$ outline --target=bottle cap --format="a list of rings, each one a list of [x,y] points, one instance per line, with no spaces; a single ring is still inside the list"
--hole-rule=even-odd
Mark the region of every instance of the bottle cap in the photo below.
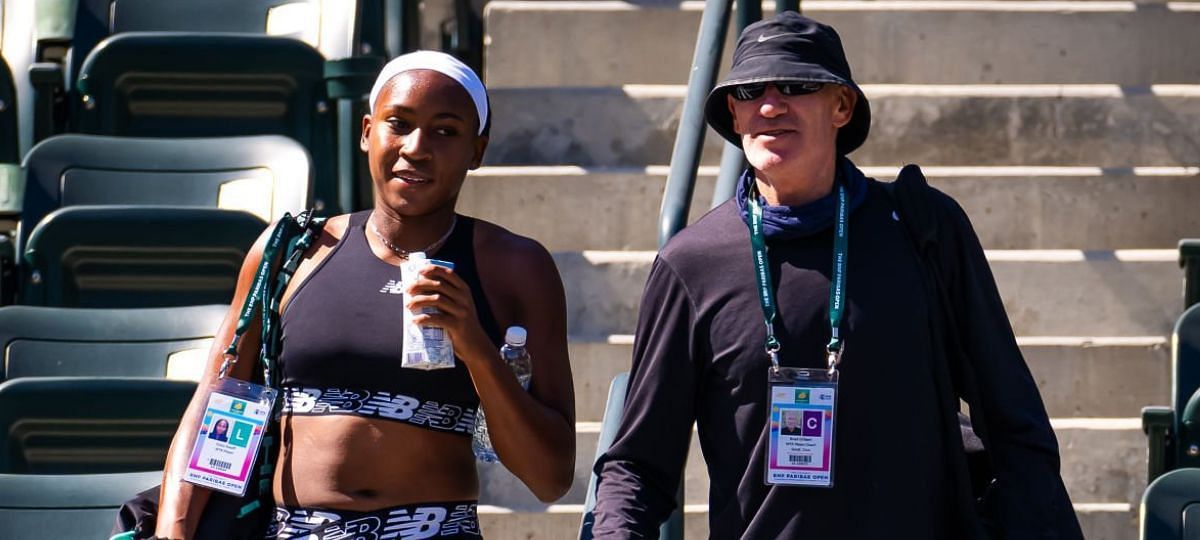
[[[525,328],[518,326],[512,326],[507,329],[505,336],[505,343],[512,346],[525,346],[527,339],[527,332]]]

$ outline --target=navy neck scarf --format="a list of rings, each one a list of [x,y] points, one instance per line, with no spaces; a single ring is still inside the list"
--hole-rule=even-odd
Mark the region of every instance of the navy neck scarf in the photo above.
[[[759,199],[762,206],[764,236],[769,240],[788,240],[812,235],[832,226],[834,222],[837,205],[837,192],[833,189],[828,195],[801,206],[770,206],[760,194]],[[837,180],[845,183],[849,200],[849,209],[851,213],[865,200],[867,193],[867,179],[859,169],[847,158],[839,156],[837,166]],[[743,221],[749,223],[749,210],[747,204],[747,197],[752,191],[755,180],[753,169],[746,169],[738,183],[735,199]]]

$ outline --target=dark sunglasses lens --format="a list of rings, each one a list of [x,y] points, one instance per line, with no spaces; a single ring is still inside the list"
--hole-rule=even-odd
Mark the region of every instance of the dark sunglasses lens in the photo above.
[[[824,86],[820,83],[792,83],[788,84],[777,84],[776,87],[782,94],[790,96],[803,95],[810,94],[820,90]]]
[[[800,82],[798,83],[772,83],[782,95],[793,96],[810,94],[820,90],[823,86],[823,83]],[[756,99],[762,96],[768,83],[756,83],[734,86],[732,94],[735,99],[741,101],[747,101]]]
[[[732,93],[734,99],[741,101],[746,101],[755,99],[762,95],[765,89],[765,84],[761,83],[754,84],[748,84],[735,86]]]

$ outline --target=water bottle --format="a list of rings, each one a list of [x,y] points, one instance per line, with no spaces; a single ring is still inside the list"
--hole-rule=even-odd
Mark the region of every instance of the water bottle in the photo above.
[[[500,352],[501,357],[513,372],[521,386],[527,391],[532,375],[532,364],[531,359],[525,347],[527,339],[527,332],[523,327],[515,326],[507,328],[505,338],[505,345],[501,347]],[[482,406],[478,409],[472,441],[472,446],[475,456],[479,461],[491,463],[499,460],[490,439],[484,413]]]

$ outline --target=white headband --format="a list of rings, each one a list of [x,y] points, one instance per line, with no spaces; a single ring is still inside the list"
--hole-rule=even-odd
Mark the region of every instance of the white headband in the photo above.
[[[454,80],[466,90],[474,103],[479,121],[478,134],[482,134],[487,124],[488,114],[488,102],[485,87],[475,72],[468,66],[449,54],[428,50],[421,50],[396,57],[384,66],[370,93],[369,104],[373,112],[377,97],[387,82],[403,72],[422,69],[436,71]]]

